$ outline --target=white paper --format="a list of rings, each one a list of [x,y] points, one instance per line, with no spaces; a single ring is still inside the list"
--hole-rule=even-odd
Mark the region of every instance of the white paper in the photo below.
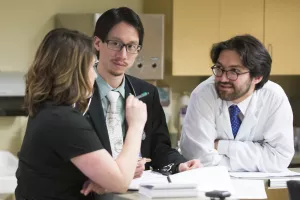
[[[167,176],[165,176],[156,172],[150,171],[152,170],[148,170],[143,172],[142,177],[138,178],[132,180],[131,184],[129,186],[129,190],[138,190],[140,185],[143,184],[157,184],[161,183],[163,184],[168,183]]]
[[[239,178],[256,179],[268,179],[272,177],[286,177],[299,176],[300,178],[300,173],[294,172],[290,170],[286,169],[288,170],[278,173],[272,173],[254,172],[231,172],[229,173],[231,177]]]
[[[217,190],[229,191],[232,195],[229,199],[266,199],[267,197],[265,190],[264,180],[257,180],[235,179],[230,179],[230,177],[226,167],[216,166],[218,167],[206,167],[192,170],[175,174],[170,176],[172,183],[188,184],[193,183],[197,183],[198,197],[204,197],[204,194],[206,191]],[[167,177],[158,173],[149,171],[145,171],[141,178],[135,179],[131,182],[130,189],[138,190],[140,184],[168,184]]]
[[[153,190],[170,190],[187,189],[197,189],[197,184],[187,184],[183,183],[185,184],[179,183],[167,183],[169,184],[161,183],[158,183],[154,184],[140,184],[140,188],[144,187],[150,190],[150,189]]]
[[[230,178],[227,168],[222,166],[217,166],[213,167],[205,167],[191,170],[183,172],[170,176],[172,183],[197,183],[198,185],[197,189],[201,193],[214,190],[218,190],[227,191],[231,193],[231,194],[235,194],[235,191]]]
[[[175,189],[169,190],[148,190],[143,187],[142,186],[139,190],[139,194],[140,194],[149,198],[169,198],[188,197],[197,197],[197,193],[198,193],[196,189],[181,189],[173,190]]]
[[[263,180],[256,180],[238,179],[233,179],[231,180],[236,192],[235,197],[239,199],[267,199],[264,182]]]
[[[231,182],[229,174],[227,168],[222,166],[217,166],[215,167],[205,167],[191,170],[175,174],[170,176],[172,183],[189,184],[197,184],[198,186],[197,188],[199,192],[204,192],[214,190],[221,190],[228,191],[233,194],[235,192]],[[140,184],[164,184],[168,183],[167,177],[158,173],[149,170],[144,172],[141,178],[134,179],[129,186],[129,190],[138,190]]]

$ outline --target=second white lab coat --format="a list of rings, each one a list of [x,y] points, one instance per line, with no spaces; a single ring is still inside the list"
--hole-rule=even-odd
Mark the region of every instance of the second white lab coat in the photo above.
[[[227,103],[219,98],[216,92],[214,84],[214,77],[211,77],[200,84],[192,93],[183,127],[180,144],[181,151],[184,157],[188,159],[199,159],[204,166],[209,166],[222,165],[227,166],[230,171],[251,171],[274,172],[285,170],[288,166],[294,154],[293,131],[293,116],[291,107],[287,97],[282,88],[276,83],[269,81],[265,84],[263,88],[254,91],[245,114],[244,118],[237,134],[236,138],[233,137]],[[218,151],[214,149],[214,140],[219,139]]]

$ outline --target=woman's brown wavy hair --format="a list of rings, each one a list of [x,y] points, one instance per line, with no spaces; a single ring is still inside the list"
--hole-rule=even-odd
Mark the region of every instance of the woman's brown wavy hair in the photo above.
[[[92,92],[92,83],[90,83],[88,74],[91,63],[94,59],[93,46],[93,42],[91,38],[77,31],[76,31],[61,28],[50,31],[44,38],[37,51],[33,62],[25,77],[26,79],[26,89],[25,93],[24,106],[30,116],[34,116],[42,103],[48,100],[52,101],[56,105],[60,105],[64,104],[71,105],[75,103],[79,110],[83,111],[86,106],[86,101],[88,97]]]

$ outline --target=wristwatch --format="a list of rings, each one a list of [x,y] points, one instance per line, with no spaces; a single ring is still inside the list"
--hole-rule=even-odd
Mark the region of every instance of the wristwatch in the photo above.
[[[171,163],[167,165],[160,169],[159,172],[164,175],[168,175],[178,173],[179,171],[179,166],[180,162],[179,164]]]

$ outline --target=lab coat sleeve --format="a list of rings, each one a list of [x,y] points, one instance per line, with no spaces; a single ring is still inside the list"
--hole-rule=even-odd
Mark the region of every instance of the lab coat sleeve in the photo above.
[[[262,141],[246,141],[224,140],[220,140],[218,146],[219,154],[228,156],[232,172],[233,171],[250,171],[273,172],[277,172],[285,170],[289,165],[294,154],[293,133],[293,116],[291,107],[286,96],[284,96],[270,106],[270,111],[269,116],[266,122],[263,134],[265,139]]]
[[[219,165],[221,162],[224,166],[228,164],[228,158],[224,155],[219,155],[218,151],[214,150],[214,141],[217,135],[216,130],[215,120],[213,106],[214,102],[208,102],[208,99],[214,99],[209,97],[211,95],[208,90],[208,92],[202,90],[197,92],[194,91],[191,95],[190,100],[187,111],[184,121],[180,143],[180,147],[182,155],[188,160],[193,159],[200,159],[202,165],[206,166]],[[202,95],[199,94],[202,93]]]

